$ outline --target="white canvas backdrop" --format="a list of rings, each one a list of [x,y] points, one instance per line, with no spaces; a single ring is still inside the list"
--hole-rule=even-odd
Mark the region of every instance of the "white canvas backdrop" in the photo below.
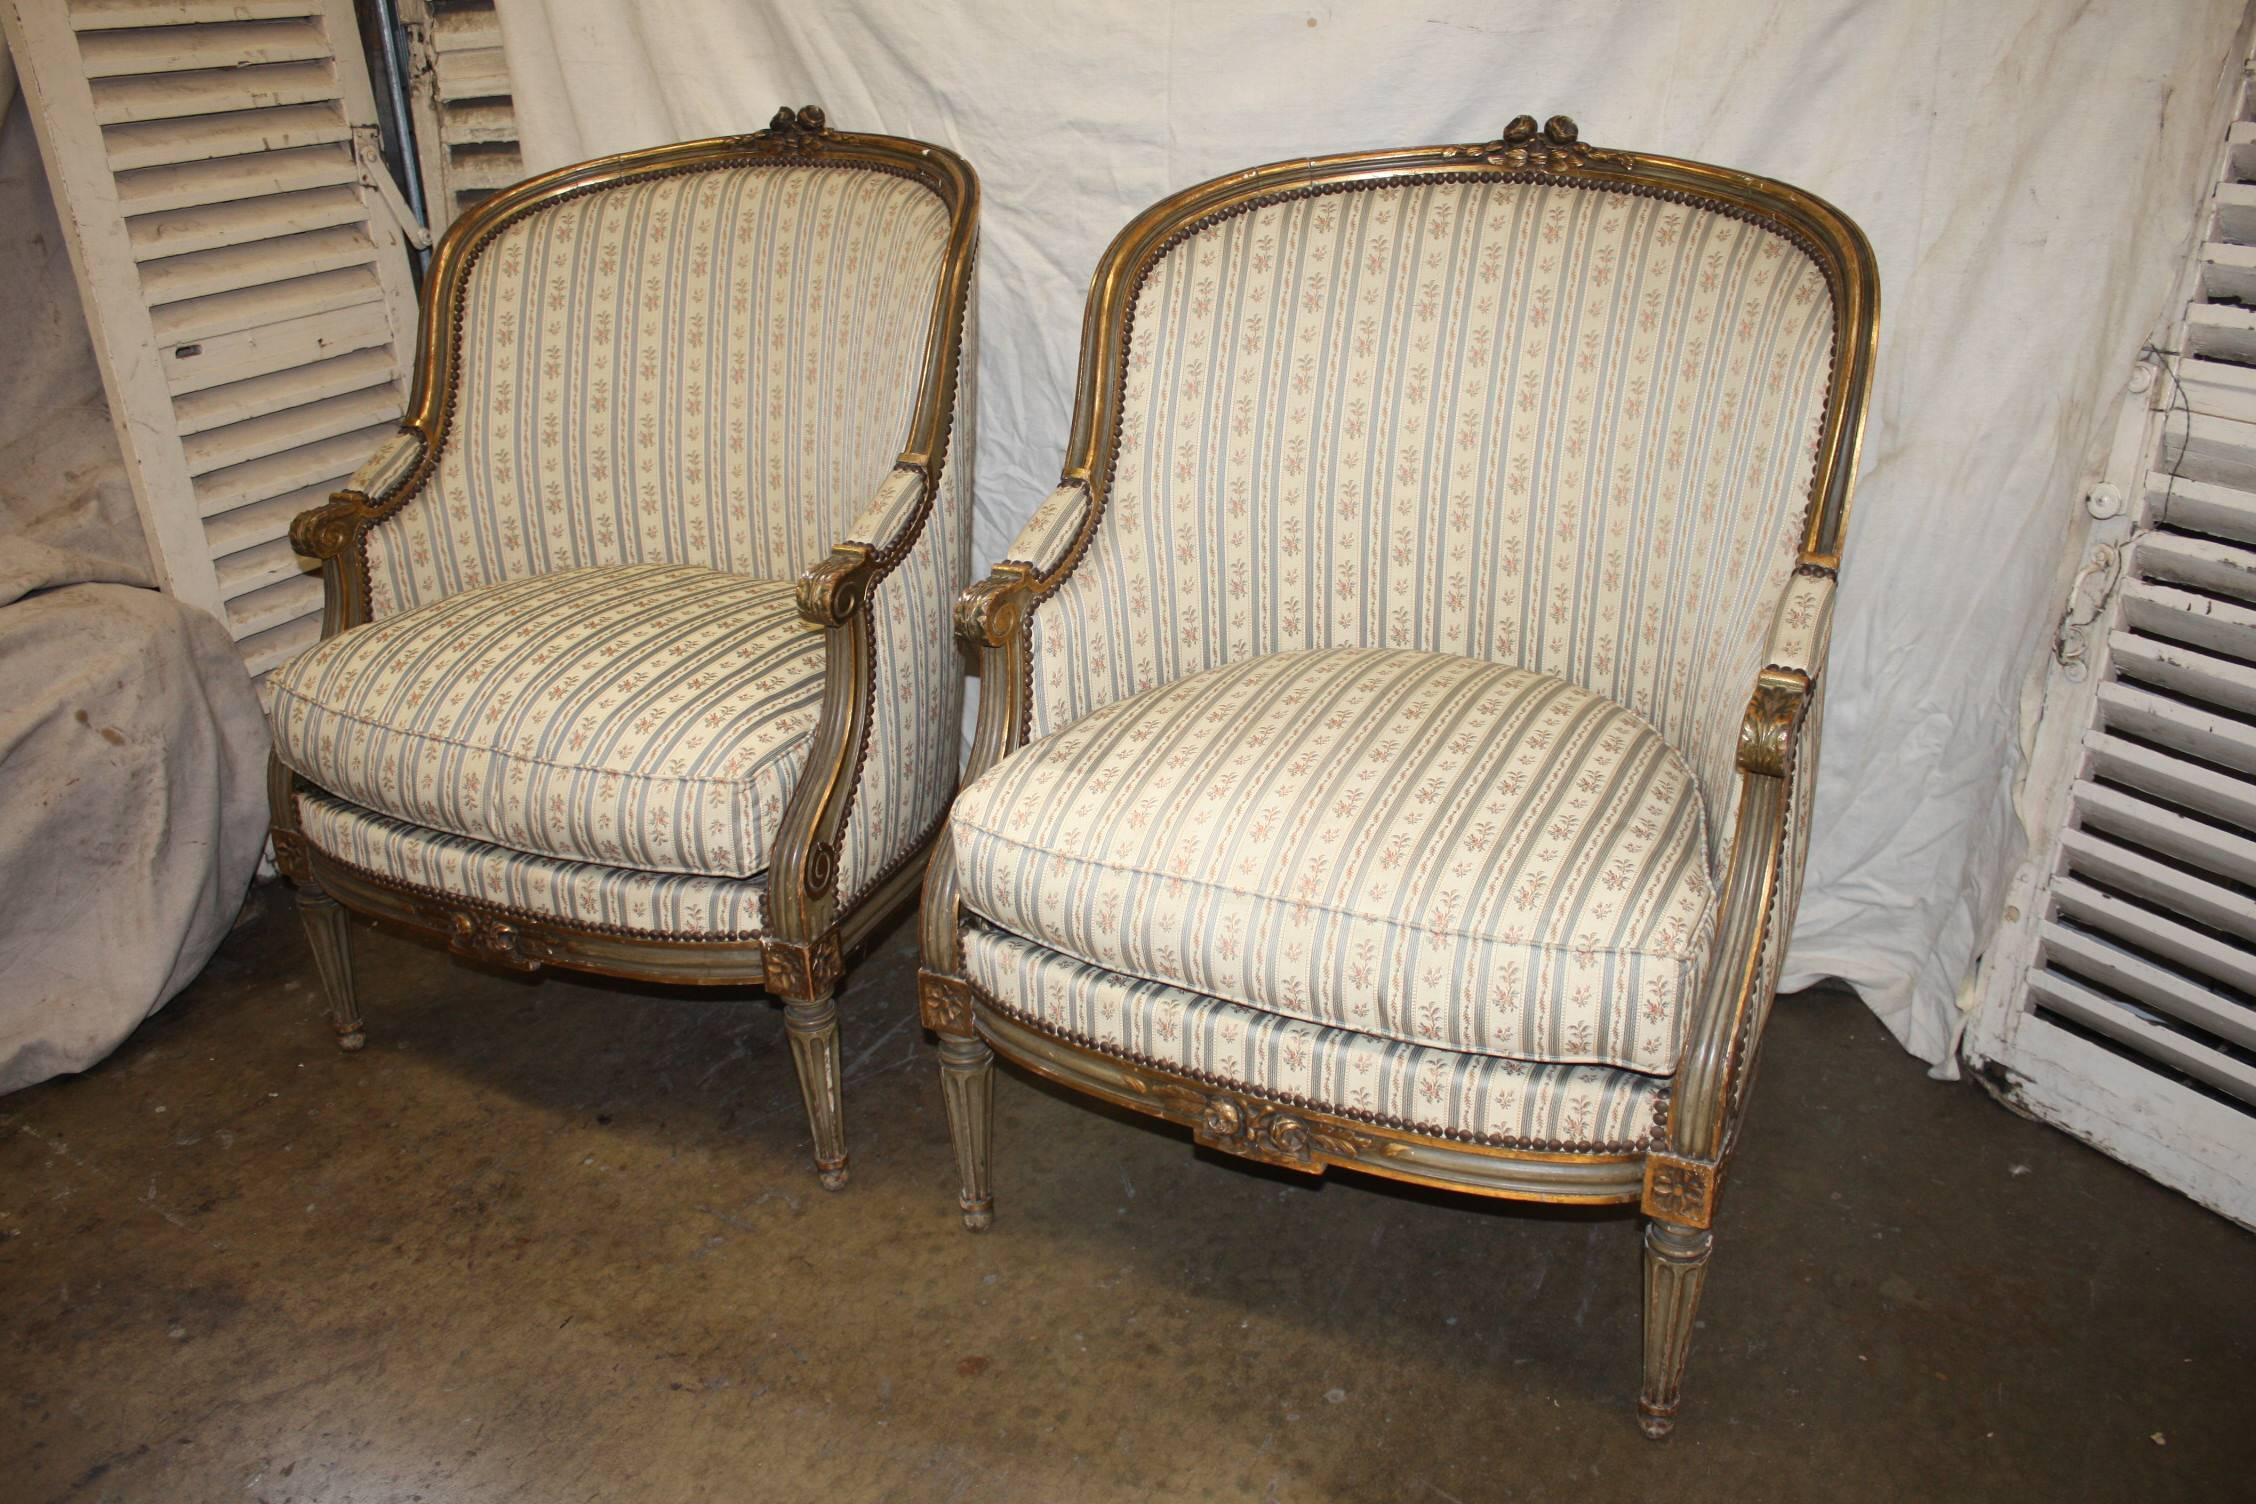
[[[835,126],[921,136],[961,151],[984,182],[976,516],[978,556],[993,560],[1058,475],[1086,280],[1103,245],[1137,211],[1173,190],[1230,170],[1284,157],[1396,144],[1493,138],[1514,113],[1572,113],[1591,141],[1727,163],[1787,180],[1830,198],[1860,221],[1877,249],[1884,285],[1880,370],[1844,572],[1807,888],[1788,957],[1789,987],[1832,975],[1849,981],[1912,1052],[1949,1068],[1961,1017],[1958,1001],[2023,840],[2013,811],[2021,690],[2050,637],[2080,476],[2185,253],[2221,127],[2220,84],[2242,61],[2244,0],[1804,0],[1585,0],[1280,5],[1247,0],[1035,4],[1028,0],[499,0],[528,168],[763,125],[778,103],[822,103]]]

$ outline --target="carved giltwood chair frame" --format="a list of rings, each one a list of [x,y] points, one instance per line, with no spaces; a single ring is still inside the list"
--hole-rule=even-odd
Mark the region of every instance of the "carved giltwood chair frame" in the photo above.
[[[946,561],[968,550],[969,380],[959,381],[970,314],[980,192],[974,171],[953,152],[913,140],[830,130],[818,108],[780,110],[766,130],[615,155],[538,176],[486,199],[454,223],[439,245],[424,292],[414,395],[396,436],[326,505],[297,517],[290,534],[297,551],[320,562],[325,594],[323,641],[372,621],[369,535],[421,494],[449,444],[464,365],[463,304],[479,255],[511,226],[584,196],[672,177],[755,167],[886,174],[918,184],[942,205],[945,226],[905,435],[875,498],[846,499],[861,514],[796,581],[798,616],[822,635],[819,718],[774,836],[759,909],[767,921],[759,933],[669,934],[591,923],[395,880],[315,844],[301,828],[299,797],[322,790],[276,758],[269,766],[276,864],[292,882],[341,1048],[357,1051],[366,1039],[348,953],[347,909],[441,937],[458,956],[526,973],[548,965],[625,979],[691,986],[757,987],[784,1002],[788,1036],[813,1131],[815,1165],[826,1190],[847,1182],[836,994],[847,955],[912,896],[938,822],[842,881],[849,821],[870,780],[873,726],[881,716],[926,716],[955,725],[960,689],[937,705],[899,703],[895,686],[879,701],[880,606],[890,580],[898,591],[926,581],[900,570],[927,532]],[[960,682],[952,644],[940,642],[949,682]],[[953,785],[953,731],[939,804]]]
[[[1169,249],[1235,215],[1321,194],[1438,181],[1566,185],[1711,209],[1775,233],[1814,261],[1832,301],[1831,360],[1789,604],[1741,704],[1736,757],[1737,810],[1716,888],[1719,915],[1704,978],[1690,994],[1684,1040],[1656,1129],[1637,1145],[1590,1153],[1567,1143],[1477,1143],[1196,1077],[1034,1026],[968,979],[955,833],[944,829],[930,865],[922,906],[921,1016],[936,1035],[968,1229],[989,1226],[993,1057],[1116,1105],[1189,1127],[1199,1145],[1313,1175],[1334,1166],[1468,1194],[1541,1202],[1638,1205],[1646,1219],[1642,1428],[1657,1438],[1672,1426],[1699,1293],[1711,1251],[1719,1186],[1736,1145],[1802,873],[1833,591],[1871,377],[1878,311],[1878,280],[1870,246],[1852,221],[1821,200],[1784,184],[1688,160],[1584,147],[1570,120],[1519,118],[1498,141],[1281,162],[1195,186],[1148,209],[1116,238],[1096,269],[1086,311],[1072,426],[1061,483],[1006,558],[958,601],[958,632],[978,651],[983,692],[965,789],[1028,743],[1037,618],[1090,552],[1107,516],[1139,287]]]

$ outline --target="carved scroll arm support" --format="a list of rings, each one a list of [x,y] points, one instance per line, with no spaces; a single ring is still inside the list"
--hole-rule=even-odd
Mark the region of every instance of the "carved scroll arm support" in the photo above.
[[[1829,642],[1833,585],[1830,573],[1797,574],[1782,602],[1764,667],[1739,723],[1740,800],[1719,894],[1720,920],[1684,1054],[1672,1087],[1667,1148],[1649,1160],[1645,1196],[1647,1214],[1695,1227],[1709,1226],[1721,1164],[1734,1138],[1732,1117],[1745,1106],[1745,1082],[1760,1044],[1786,936],[1779,931],[1801,878],[1789,832],[1809,813],[1795,808],[1797,759]]]
[[[321,564],[324,589],[323,637],[369,619],[356,562],[364,533],[387,509],[395,494],[421,467],[426,447],[422,434],[404,427],[386,440],[325,505],[300,514],[292,522],[289,535],[294,551]]]
[[[843,539],[799,578],[795,594],[801,619],[824,631],[824,680],[816,727],[808,756],[783,813],[769,879],[770,923],[778,937],[812,945],[830,936],[836,919],[841,842],[858,784],[874,717],[915,714],[914,707],[875,696],[874,609],[883,581],[913,545],[929,512],[927,475],[921,466],[903,463],[890,472]]]
[[[1077,561],[1093,508],[1088,482],[1075,476],[1058,485],[1035,511],[988,577],[971,585],[958,598],[955,609],[957,635],[977,657],[981,693],[971,752],[963,780],[967,786],[1025,741],[1029,715],[1028,621],[1037,604]],[[960,975],[959,909],[950,830],[945,824],[936,840],[923,893],[920,928],[925,968],[946,977]]]

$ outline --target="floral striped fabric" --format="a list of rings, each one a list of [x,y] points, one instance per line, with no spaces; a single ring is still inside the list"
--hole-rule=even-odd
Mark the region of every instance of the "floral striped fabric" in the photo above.
[[[1330,649],[1251,657],[1109,705],[1006,758],[961,793],[951,819],[962,903],[997,927],[1094,965],[1310,1023],[1459,1052],[1666,1072],[1674,1067],[1715,919],[1702,809],[1683,759],[1631,712],[1556,678],[1449,654],[1383,649]]]
[[[1424,1047],[1300,1021],[1089,966],[1024,939],[973,926],[963,936],[966,975],[992,1003],[1031,1026],[1116,1055],[1207,1081],[1356,1118],[1474,1142],[1520,1146],[1537,1145],[1592,1151],[1646,1147],[1660,1128],[1667,1096],[1666,1078],[1604,1067],[1545,1064]]]
[[[761,872],[817,720],[823,668],[823,636],[798,618],[792,585],[688,566],[640,565],[564,571],[463,592],[326,639],[277,672],[271,683],[275,750],[287,767],[358,805],[438,830],[569,861],[738,878]]]
[[[460,389],[435,471],[409,503],[369,533],[371,611],[378,618],[487,583],[580,566],[645,562],[694,563],[749,576],[790,579],[824,555],[874,496],[907,436],[950,226],[944,204],[922,184],[877,170],[768,165],[710,169],[631,181],[536,210],[497,233],[477,256],[462,300]]]
[[[971,512],[963,478],[970,472],[964,449],[971,441],[969,404],[959,399],[953,439],[932,510],[915,545],[872,594],[874,691],[869,741],[842,840],[839,885],[840,899],[848,904],[886,876],[940,825],[955,792],[960,764],[965,676],[953,629],[953,599],[971,579]]]
[[[1117,456],[1091,551],[1033,617],[1033,734],[1042,735],[1135,692],[1254,654],[1327,645],[1434,649],[1555,673],[1639,712],[1690,759],[1717,831],[1732,828],[1736,729],[1797,551],[1830,368],[1833,308],[1821,271],[1786,239],[1722,213],[1652,196],[1528,182],[1438,181],[1339,190],[1240,211],[1186,238],[1159,261],[1134,298]]]
[[[300,792],[297,805],[302,832],[316,849],[361,871],[408,886],[521,914],[630,933],[712,939],[754,937],[764,929],[765,881],[643,872],[531,855],[434,831],[384,816],[322,792]]]

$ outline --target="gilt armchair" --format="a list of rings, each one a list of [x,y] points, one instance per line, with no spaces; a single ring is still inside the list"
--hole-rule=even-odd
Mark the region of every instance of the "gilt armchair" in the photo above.
[[[1304,1172],[1335,1166],[1484,1196],[1640,1206],[1647,1221],[1642,1426],[1657,1437],[1672,1425],[1724,1169],[1734,1148],[1801,876],[1831,605],[1871,368],[1878,282],[1863,235],[1832,207],[1788,186],[1692,162],[1584,146],[1570,121],[1518,119],[1498,141],[1277,163],[1188,189],[1144,212],[1115,239],[1094,274],[1063,480],[956,616],[981,658],[982,693],[971,766],[925,880],[920,1008],[938,1046],[967,1227],[989,1225],[993,1055],[1108,1102],[1190,1126],[1198,1144]]]
[[[341,1045],[363,1044],[344,908],[437,933],[463,956],[524,971],[548,965],[674,984],[756,987],[782,1000],[824,1186],[847,1180],[835,996],[846,952],[910,897],[955,783],[963,679],[946,605],[968,577],[969,383],[960,384],[978,211],[976,176],[955,154],[910,140],[834,132],[815,109],[780,112],[767,130],[610,157],[532,179],[482,202],[447,233],[428,275],[415,392],[398,433],[329,504],[296,519],[293,542],[321,564],[327,598],[322,639],[271,680],[273,837],[278,865],[293,882]]]

